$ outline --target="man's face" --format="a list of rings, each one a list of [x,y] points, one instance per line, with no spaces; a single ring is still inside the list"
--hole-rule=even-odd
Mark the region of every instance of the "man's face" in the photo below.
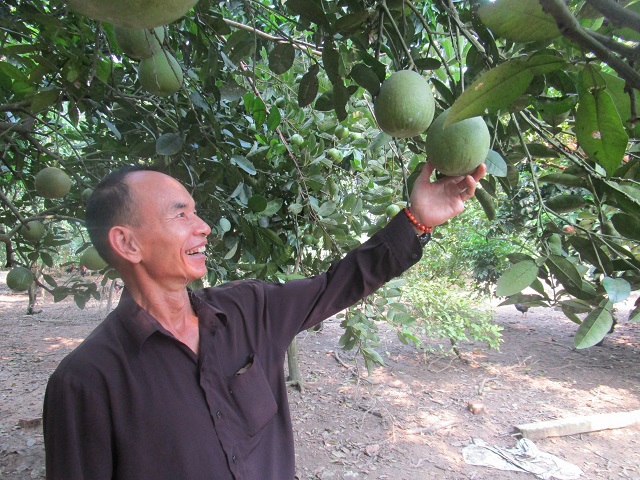
[[[135,212],[139,225],[132,227],[141,250],[141,273],[154,282],[168,286],[185,284],[206,274],[205,257],[204,251],[211,228],[196,214],[194,200],[188,192],[177,180],[158,172],[142,171],[131,173],[126,179],[131,190]]]

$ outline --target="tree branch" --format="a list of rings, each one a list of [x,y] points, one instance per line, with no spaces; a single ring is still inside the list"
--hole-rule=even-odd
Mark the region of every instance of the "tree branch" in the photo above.
[[[563,36],[575,42],[581,47],[586,49],[595,54],[597,58],[606,63],[617,72],[619,76],[627,82],[627,86],[636,89],[640,89],[640,74],[622,60],[613,54],[614,53],[586,32],[581,26],[568,7],[562,0],[539,0],[543,10],[553,16],[559,29]]]
[[[609,0],[586,0],[586,3],[590,5],[596,9],[617,26],[631,28],[637,32],[640,32],[640,15],[633,11],[625,8],[618,4],[617,2]]]
[[[587,31],[587,33],[597,41],[598,41],[608,48],[618,53],[629,60],[640,60],[640,48],[637,43],[635,46],[631,46],[596,32],[592,31]]]
[[[303,50],[311,49],[311,53],[319,56],[323,53],[314,45],[303,41],[290,38],[277,37],[251,26],[240,23],[230,19],[224,18],[225,23],[233,27],[251,32],[268,40],[279,43],[282,42],[287,42],[292,44],[296,49]]]

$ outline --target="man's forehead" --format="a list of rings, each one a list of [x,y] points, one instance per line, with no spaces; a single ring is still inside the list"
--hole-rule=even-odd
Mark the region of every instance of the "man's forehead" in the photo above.
[[[181,183],[174,178],[160,172],[150,171],[137,171],[130,174],[127,178],[127,182],[135,199],[145,201],[157,205],[164,210],[168,208],[171,209],[187,206],[186,205],[193,202],[191,196]]]

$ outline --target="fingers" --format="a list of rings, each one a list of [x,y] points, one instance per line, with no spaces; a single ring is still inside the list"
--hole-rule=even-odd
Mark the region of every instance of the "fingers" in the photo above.
[[[477,182],[486,175],[486,166],[484,163],[479,166],[478,167],[471,175],[474,179]]]

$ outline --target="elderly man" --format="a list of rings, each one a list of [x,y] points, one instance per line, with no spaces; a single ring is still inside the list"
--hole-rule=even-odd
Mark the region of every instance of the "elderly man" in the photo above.
[[[195,292],[185,286],[206,273],[205,252],[210,227],[197,215],[193,198],[178,181],[162,173],[134,167],[113,172],[96,187],[87,207],[86,222],[93,243],[104,258],[119,272],[126,286],[118,307],[60,364],[48,382],[44,405],[44,429],[48,480],[228,480],[285,480],[294,478],[294,448],[284,372],[285,351],[295,335],[358,301],[418,261],[429,229],[462,212],[465,201],[474,195],[476,184],[486,171],[483,165],[471,175],[430,181],[433,168],[427,164],[412,190],[410,209],[395,216],[388,225],[319,276],[280,284],[253,280],[237,281]]]

